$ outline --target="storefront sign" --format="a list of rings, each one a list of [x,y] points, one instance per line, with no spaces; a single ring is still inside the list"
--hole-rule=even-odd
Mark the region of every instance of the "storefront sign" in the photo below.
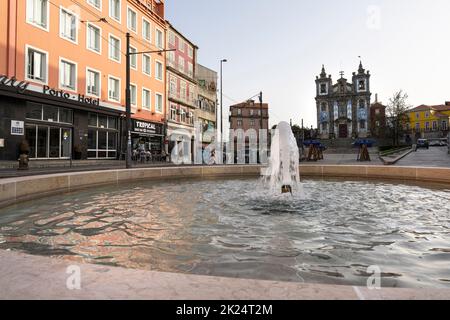
[[[24,135],[24,121],[21,121],[11,120],[11,135],[15,135],[20,136]]]
[[[154,134],[156,133],[157,129],[157,125],[153,123],[146,122],[137,120],[133,120],[133,131],[137,133]]]
[[[43,93],[54,97],[68,99],[72,100],[76,100],[81,103],[90,104],[94,106],[98,106],[100,105],[100,101],[99,99],[87,97],[81,94],[75,95],[77,94],[71,94],[62,90],[57,90],[53,89],[48,86],[44,86],[43,89]]]
[[[27,88],[28,88],[29,84],[28,82],[22,81],[17,81],[17,79],[15,77],[9,78],[5,75],[0,75],[0,84],[1,84],[5,86],[9,86],[16,89],[18,93],[24,93]]]

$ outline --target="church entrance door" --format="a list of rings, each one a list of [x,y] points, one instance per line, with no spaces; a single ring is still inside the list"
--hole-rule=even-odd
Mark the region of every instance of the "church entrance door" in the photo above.
[[[347,124],[340,124],[339,127],[339,138],[348,138],[348,128]]]

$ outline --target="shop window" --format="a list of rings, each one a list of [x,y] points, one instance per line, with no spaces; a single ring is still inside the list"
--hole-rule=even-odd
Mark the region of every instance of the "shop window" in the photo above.
[[[107,116],[105,116],[99,115],[98,118],[98,127],[101,128],[108,128],[108,127],[107,118],[108,120]]]
[[[27,124],[25,133],[30,148],[29,158],[33,159],[65,158],[64,159],[70,158],[71,152],[72,130],[69,128],[64,128],[51,126]]]
[[[53,122],[58,122],[58,107],[44,106],[43,111],[43,119],[44,121]]]
[[[26,114],[26,118],[29,119],[38,120],[42,120],[42,107],[44,107],[40,104],[32,103],[28,103],[27,105]]]
[[[91,113],[90,112],[89,117],[88,144],[88,158],[104,158],[113,159],[117,157],[117,135],[118,137],[117,126],[118,123],[117,118]]]
[[[26,118],[31,120],[35,120],[44,121],[55,123],[62,123],[73,124],[73,111],[69,109],[45,105],[34,103],[28,102],[26,109]]]

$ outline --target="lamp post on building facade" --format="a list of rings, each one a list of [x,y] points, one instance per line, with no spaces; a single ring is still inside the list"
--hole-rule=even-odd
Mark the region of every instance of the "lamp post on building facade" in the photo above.
[[[126,86],[125,90],[126,114],[126,128],[127,140],[126,163],[126,168],[128,169],[132,167],[131,150],[132,145],[131,138],[131,89],[130,91],[131,83],[131,70],[130,59],[132,55],[149,54],[156,53],[161,54],[165,52],[176,51],[175,49],[163,49],[150,51],[138,52],[130,52],[130,42],[131,36],[129,32],[126,35]]]

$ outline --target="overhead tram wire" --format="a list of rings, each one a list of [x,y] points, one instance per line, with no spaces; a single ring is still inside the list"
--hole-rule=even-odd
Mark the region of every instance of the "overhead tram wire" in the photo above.
[[[125,32],[108,21],[106,18],[102,17],[95,12],[91,9],[83,4],[80,3],[76,0],[69,0],[76,5],[81,9],[87,12],[98,19],[98,20],[107,24],[117,31],[121,33],[122,35],[126,36],[127,32]],[[131,37],[132,39],[151,51],[155,50],[159,50],[162,48],[156,47],[158,46],[152,44],[150,47],[149,44],[144,42],[137,38]],[[122,54],[127,55],[125,54],[121,51]]]
[[[100,17],[98,21],[86,21],[82,20],[78,17],[75,18],[79,21],[78,22],[84,25],[86,25],[86,23],[93,22],[101,22],[105,19]],[[96,30],[95,29],[96,34],[104,40],[108,45],[109,46],[111,44],[109,40],[101,35],[101,33]],[[56,4],[55,4],[49,0],[47,0],[50,4],[60,9],[60,6]],[[121,49],[116,47],[116,49],[118,49],[122,55],[126,55],[125,54]]]

